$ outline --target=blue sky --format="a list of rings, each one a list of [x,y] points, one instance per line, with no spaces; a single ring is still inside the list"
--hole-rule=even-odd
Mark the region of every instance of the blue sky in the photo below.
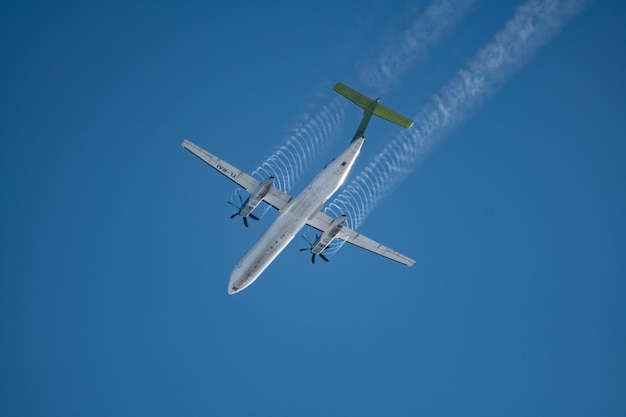
[[[250,416],[403,415],[617,416],[626,414],[626,250],[626,121],[623,116],[626,101],[625,6],[619,1],[457,1],[447,9],[445,1],[380,1],[262,4],[255,2],[62,4],[11,2],[1,6],[0,30],[2,34],[1,169],[2,211],[0,303],[0,414],[9,416],[208,415]],[[179,147],[184,137],[250,173],[291,140],[322,140],[289,191],[296,194],[314,173],[346,145],[359,121],[360,109],[341,103],[329,134],[310,132],[336,97],[330,88],[339,80],[416,119],[412,140],[400,136],[399,128],[375,119],[347,187],[395,142],[414,145],[400,176],[387,181],[384,192],[373,196],[359,231],[418,260],[410,269],[346,245],[327,263],[311,264],[302,239],[296,239],[249,289],[230,297],[225,290],[233,266],[277,214],[270,212],[246,230],[226,202],[234,193],[234,185]]]

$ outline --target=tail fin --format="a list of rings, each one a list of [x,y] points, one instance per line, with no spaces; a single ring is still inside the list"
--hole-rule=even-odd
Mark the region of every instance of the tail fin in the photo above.
[[[363,136],[372,114],[405,128],[409,128],[413,125],[413,121],[405,117],[385,106],[379,103],[379,99],[373,100],[342,83],[338,82],[332,89],[351,101],[360,107],[364,109],[364,114],[362,122],[353,139]]]

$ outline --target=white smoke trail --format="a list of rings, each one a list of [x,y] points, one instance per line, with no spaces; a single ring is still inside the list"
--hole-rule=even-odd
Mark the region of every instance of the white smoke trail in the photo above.
[[[440,0],[432,3],[428,6],[424,13],[416,18],[408,29],[397,38],[390,40],[384,48],[385,52],[374,60],[372,64],[366,66],[360,73],[360,79],[367,87],[375,87],[380,92],[390,81],[395,80],[409,68],[412,63],[424,56],[428,48],[451,30],[466,14],[475,4],[477,0]]]
[[[458,71],[457,75],[432,97],[432,102],[415,115],[415,127],[398,135],[389,144],[325,209],[328,214],[335,217],[344,214],[348,215],[347,225],[354,229],[359,227],[376,204],[380,201],[408,175],[443,138],[446,133],[458,124],[511,76],[530,60],[539,48],[550,41],[570,20],[580,12],[589,0],[531,0],[517,8],[513,19],[508,22],[502,31],[498,33],[493,41],[482,48],[465,69]],[[341,245],[334,245],[335,250]]]
[[[416,59],[453,27],[466,13],[477,0],[434,0],[424,13],[416,18],[409,29],[402,36],[402,47],[390,46],[385,47],[385,52],[370,65],[366,65],[361,75],[367,85],[380,87],[392,77],[396,78]],[[314,160],[327,143],[331,135],[343,122],[345,115],[345,100],[335,98],[330,103],[323,106],[318,114],[305,122],[287,138],[286,142],[265,159],[255,171],[254,175],[261,180],[274,175],[276,187],[288,193],[296,181]]]
[[[346,103],[336,98],[327,104],[313,117],[307,120],[302,126],[295,128],[284,144],[277,149],[251,174],[261,181],[271,176],[275,177],[274,184],[278,189],[286,192],[290,190],[299,176],[305,171],[313,156],[319,153],[334,129],[341,125],[345,116]],[[240,206],[245,199],[242,188],[236,188],[230,198],[230,202],[236,206]],[[264,202],[254,211],[257,216],[262,217],[269,210],[270,206]]]
[[[296,180],[305,170],[313,157],[319,153],[334,129],[341,125],[345,116],[345,104],[336,98],[329,103],[322,107],[320,111],[313,117],[307,120],[302,126],[295,128],[284,144],[274,151],[252,174],[260,180],[274,176],[276,187],[286,192],[290,190]]]

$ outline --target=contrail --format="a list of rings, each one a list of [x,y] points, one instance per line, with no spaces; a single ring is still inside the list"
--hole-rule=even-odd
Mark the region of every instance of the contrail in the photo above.
[[[278,148],[251,174],[261,180],[274,175],[276,187],[286,192],[290,190],[297,178],[305,171],[313,156],[317,155],[323,147],[331,133],[344,121],[346,105],[336,98],[329,103],[323,106],[315,116],[307,120],[300,126],[295,128],[282,146]]]
[[[369,65],[365,65],[360,76],[367,85],[381,87],[392,78],[396,79],[412,62],[424,54],[426,50],[450,30],[466,13],[477,0],[434,0],[424,13],[415,19],[408,30],[402,34],[402,46],[386,47],[386,52]],[[305,121],[288,136],[283,144],[261,163],[253,174],[259,179],[275,176],[275,185],[283,191],[288,192],[303,173],[320,153],[335,130],[342,125],[345,115],[346,103],[340,99],[334,99],[320,109],[317,115]]]
[[[293,129],[287,140],[268,157],[253,171],[252,176],[261,181],[271,176],[275,177],[274,186],[283,191],[288,192],[310,163],[313,157],[318,154],[333,131],[342,124],[345,116],[345,102],[336,98],[329,103],[323,106],[317,114]],[[242,195],[242,189],[237,187],[229,199],[234,206],[240,206],[245,199]],[[254,213],[261,218],[269,210],[270,206],[263,202]]]
[[[373,208],[377,204],[418,166],[425,156],[437,146],[448,132],[462,121],[491,94],[501,87],[505,81],[531,59],[539,48],[547,43],[575,16],[582,10],[589,0],[531,0],[517,8],[514,16],[496,36],[493,41],[482,47],[465,68],[458,71],[455,77],[433,96],[430,103],[423,107],[414,117],[415,123],[413,128],[396,136],[355,179],[351,181],[324,210],[334,217],[344,214],[348,215],[347,226],[355,229],[359,227]],[[342,241],[333,247],[337,250]]]
[[[362,70],[359,77],[362,83],[369,87],[374,87],[379,91],[385,88],[390,81],[395,80],[401,75],[417,60],[424,56],[428,48],[446,34],[463,18],[476,2],[476,0],[440,0],[430,4],[423,14],[419,16],[414,20],[409,29],[404,32],[397,38],[390,40],[384,48],[385,52]]]

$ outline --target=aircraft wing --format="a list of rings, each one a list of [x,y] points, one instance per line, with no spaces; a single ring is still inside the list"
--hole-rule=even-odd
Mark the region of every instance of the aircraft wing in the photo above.
[[[183,147],[222,174],[249,192],[252,192],[258,188],[261,182],[250,175],[242,171],[225,161],[220,159],[214,155],[185,139],[182,143]],[[272,206],[280,210],[293,198],[289,195],[273,187],[263,199]]]
[[[242,171],[225,161],[199,147],[188,140],[184,140],[182,146],[216,170],[247,191],[252,192],[258,188],[261,182],[250,175]],[[354,245],[408,266],[412,266],[416,261],[379,243],[355,231],[343,226],[336,237]],[[279,210],[286,206],[288,202],[293,198],[290,195],[272,187],[268,193],[263,199],[272,206]],[[328,230],[331,223],[334,219],[321,211],[307,221],[308,225],[324,232]]]
[[[416,261],[379,243],[349,228],[344,226],[337,235],[336,238],[342,239],[349,243],[387,258],[408,266],[412,266]],[[333,220],[333,218],[322,212],[318,212],[316,215],[307,221],[308,225],[323,232],[327,231],[330,224]]]

